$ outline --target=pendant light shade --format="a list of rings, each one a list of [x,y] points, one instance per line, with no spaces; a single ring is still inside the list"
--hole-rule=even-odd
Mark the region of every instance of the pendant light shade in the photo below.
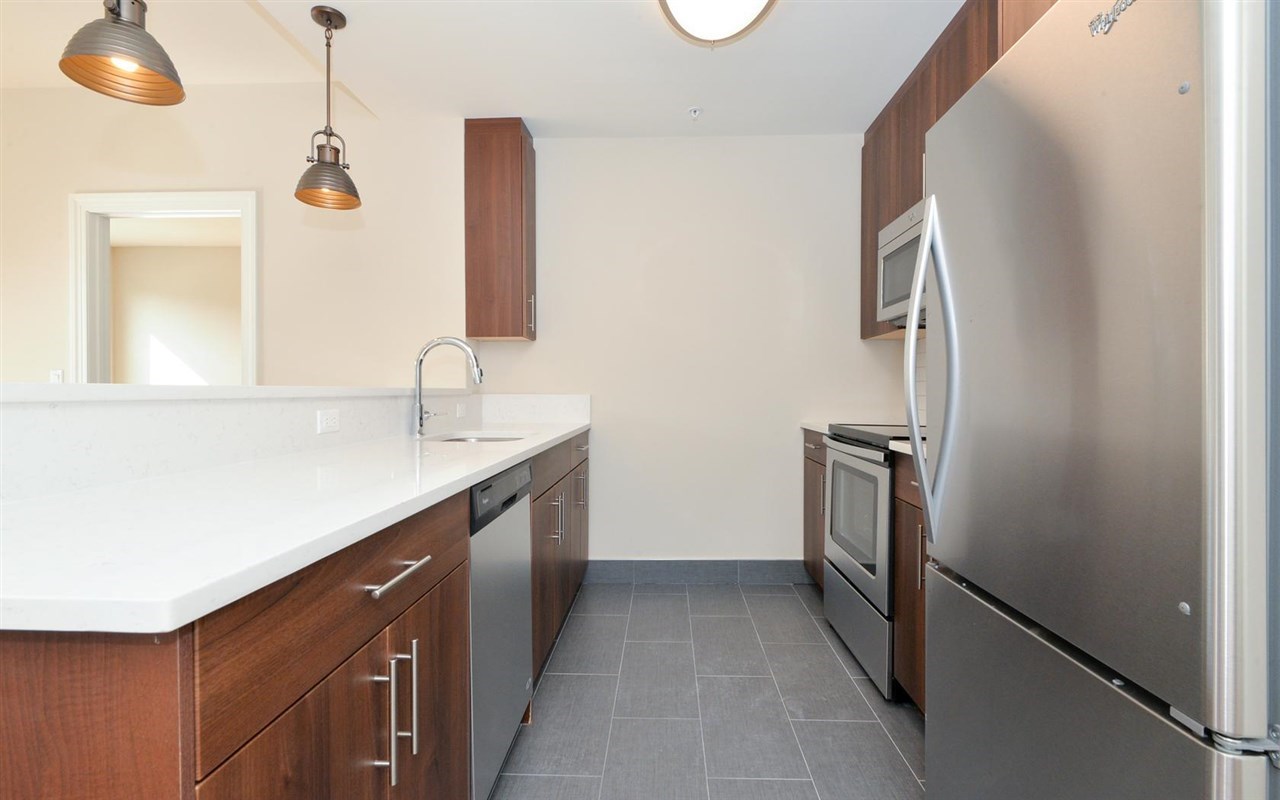
[[[142,0],[104,0],[105,14],[103,18],[88,23],[73,35],[66,47],[59,63],[60,70],[77,83],[105,95],[146,105],[174,105],[185,100],[185,91],[172,61],[156,39],[145,30],[146,2]]]
[[[338,163],[340,152],[339,148],[328,144],[322,144],[317,147],[316,161],[304,171],[295,191],[295,197],[304,203],[317,207],[341,210],[357,209],[361,204],[359,194],[352,180],[344,167]]]
[[[349,165],[341,160],[342,149],[346,148],[345,140],[331,128],[331,59],[333,31],[345,27],[347,18],[340,12],[328,6],[317,6],[312,8],[311,14],[314,21],[325,29],[326,65],[326,126],[312,134],[312,151],[307,160],[311,165],[304,171],[295,190],[295,198],[302,202],[316,207],[339,210],[350,210],[360,207],[362,202],[354,183],[348,173]],[[316,138],[324,136],[324,143],[316,144]],[[342,144],[341,148],[334,144],[335,139]]]

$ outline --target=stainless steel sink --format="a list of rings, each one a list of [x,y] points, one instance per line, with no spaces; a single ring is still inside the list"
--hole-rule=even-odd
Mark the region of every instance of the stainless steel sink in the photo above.
[[[463,430],[442,433],[424,437],[426,441],[441,442],[480,443],[505,442],[519,441],[528,437],[524,432],[499,431]]]

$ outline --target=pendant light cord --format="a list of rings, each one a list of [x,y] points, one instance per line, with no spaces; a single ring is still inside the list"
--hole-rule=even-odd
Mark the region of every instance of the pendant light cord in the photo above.
[[[331,53],[332,49],[331,44],[333,36],[333,29],[331,25],[327,25],[325,29],[326,49],[326,124],[325,133],[327,142],[331,142],[332,133],[331,120],[331,102],[332,98],[331,75],[331,62],[332,58]]]

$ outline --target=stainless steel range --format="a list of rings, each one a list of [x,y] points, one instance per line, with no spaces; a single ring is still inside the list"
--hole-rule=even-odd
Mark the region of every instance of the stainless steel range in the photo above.
[[[825,442],[827,450],[827,480],[824,500],[826,524],[824,551],[824,614],[886,699],[892,695],[892,494],[891,442],[909,440],[907,426],[831,424]]]

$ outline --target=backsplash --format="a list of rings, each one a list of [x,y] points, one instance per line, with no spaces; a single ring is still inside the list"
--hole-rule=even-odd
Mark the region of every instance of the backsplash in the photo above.
[[[178,391],[160,399],[141,399],[136,387],[50,387],[6,384],[0,392],[0,438],[3,442],[3,460],[0,464],[0,502],[292,453],[411,433],[413,400],[410,389],[377,390],[249,388],[226,392],[226,397],[202,398]],[[426,407],[440,415],[428,420],[429,433],[481,426],[479,397],[447,390],[423,395]],[[338,410],[339,431],[317,435],[316,411]],[[467,414],[460,421],[455,415],[460,404]]]

